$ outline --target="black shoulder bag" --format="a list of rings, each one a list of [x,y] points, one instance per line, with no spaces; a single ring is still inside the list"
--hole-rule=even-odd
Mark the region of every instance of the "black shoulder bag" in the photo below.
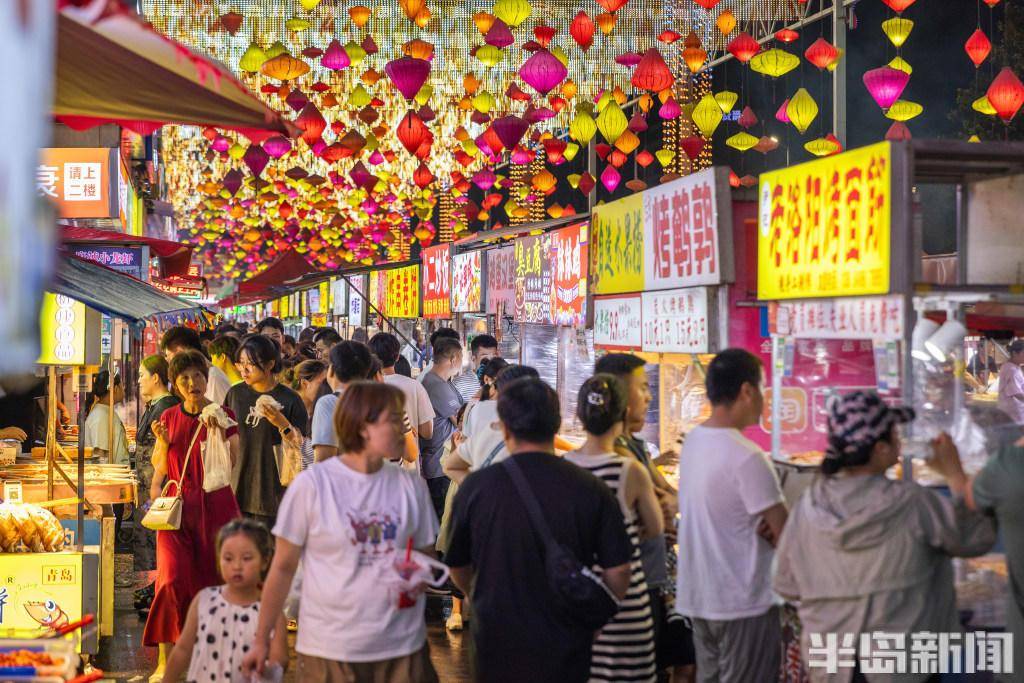
[[[572,552],[554,538],[544,518],[537,500],[513,455],[501,463],[509,474],[525,506],[534,531],[540,536],[544,547],[546,575],[560,609],[566,617],[580,626],[592,631],[599,630],[613,618],[619,609],[619,602],[601,579],[592,570],[577,559]]]

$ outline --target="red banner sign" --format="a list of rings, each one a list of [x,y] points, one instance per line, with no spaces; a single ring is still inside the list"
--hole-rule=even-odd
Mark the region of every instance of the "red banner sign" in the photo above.
[[[583,224],[554,231],[550,235],[550,260],[553,265],[553,275],[551,293],[551,318],[553,323],[560,325],[580,326],[585,323],[588,264],[588,225]]]
[[[444,319],[451,319],[451,307],[450,303],[451,291],[450,244],[446,243],[421,250],[423,268],[423,314],[425,318]]]

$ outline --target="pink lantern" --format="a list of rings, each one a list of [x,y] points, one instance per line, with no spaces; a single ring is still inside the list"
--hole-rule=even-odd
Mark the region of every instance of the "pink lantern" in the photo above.
[[[865,72],[863,79],[864,84],[878,105],[884,110],[888,110],[892,105],[899,98],[909,81],[910,75],[903,71],[885,66]]]
[[[538,123],[553,118],[558,114],[548,107],[536,107],[530,106],[524,113],[524,119],[531,124]]]
[[[609,193],[614,192],[621,180],[621,175],[612,165],[607,165],[600,175],[600,181]]]
[[[533,162],[536,156],[534,152],[525,148],[520,145],[517,145],[510,155],[510,161],[516,165],[527,165]]]
[[[335,71],[341,70],[346,68],[352,63],[344,48],[337,39],[333,39],[324,52],[321,58],[321,65],[326,68]]]
[[[431,67],[430,62],[412,57],[403,57],[387,63],[384,70],[406,100],[412,100],[423,85],[430,73]]]
[[[749,129],[757,123],[758,119],[751,107],[746,106],[743,110],[738,120],[738,124],[745,129]]]
[[[270,138],[265,141],[263,145],[266,152],[273,158],[277,159],[282,157],[292,149],[292,143],[285,137],[278,135]]]
[[[896,121],[890,126],[884,138],[889,141],[896,141],[911,140],[911,134],[909,129],[902,121]]]
[[[225,152],[231,147],[231,141],[225,136],[218,134],[211,144],[212,149],[218,152]]]
[[[475,173],[472,179],[473,183],[482,190],[486,191],[493,187],[497,179],[497,178],[493,171],[485,168]]]
[[[525,134],[530,124],[523,118],[513,115],[509,115],[497,119],[492,123],[492,127],[505,148],[511,149],[518,144]]]
[[[506,23],[500,19],[496,19],[486,34],[484,39],[487,44],[501,49],[513,44],[514,40],[513,34]]]
[[[568,73],[566,66],[546,49],[535,52],[520,68],[519,75],[526,83],[540,94],[545,96],[565,79]]]
[[[681,109],[675,99],[670,97],[659,109],[658,112],[659,117],[665,120],[674,120],[680,115]]]
[[[789,104],[789,100],[788,98],[783,101],[780,107],[777,111],[775,115],[776,120],[782,123],[786,124],[790,123],[787,110]]]
[[[615,57],[616,64],[617,63],[628,68],[636,67],[640,62],[642,58],[641,56],[635,53],[628,52]]]

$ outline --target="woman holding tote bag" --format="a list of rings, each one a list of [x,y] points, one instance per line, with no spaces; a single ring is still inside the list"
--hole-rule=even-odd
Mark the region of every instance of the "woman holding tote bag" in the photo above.
[[[215,541],[219,528],[241,514],[229,485],[209,493],[204,490],[202,447],[207,438],[208,427],[199,420],[203,409],[211,403],[206,397],[208,362],[200,352],[191,350],[177,354],[170,363],[169,376],[175,392],[184,402],[163,413],[152,429],[157,438],[153,453],[154,474],[150,494],[153,502],[162,497],[180,496],[181,515],[177,530],[158,530],[156,548],[157,574],[155,595],[144,632],[144,645],[161,647],[158,667],[150,681],[161,681],[164,664],[171,645],[177,641],[191,602],[200,589],[221,583],[216,564]],[[236,427],[228,427],[226,434],[232,461],[237,459],[238,441]],[[225,409],[233,420],[235,416]]]

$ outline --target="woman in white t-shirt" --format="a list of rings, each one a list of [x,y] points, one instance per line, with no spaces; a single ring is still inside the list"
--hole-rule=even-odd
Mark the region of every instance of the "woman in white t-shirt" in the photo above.
[[[110,376],[107,370],[99,371],[94,379],[92,397],[93,401],[82,430],[82,437],[85,447],[93,449],[93,455],[102,461],[119,464],[129,464],[129,454],[125,427],[115,411],[113,417],[113,431],[111,437],[110,426],[110,403],[117,404],[124,400],[124,392],[120,375],[114,374],[112,388],[109,380]]]
[[[423,595],[403,608],[387,588],[387,579],[395,576],[394,563],[404,559],[407,544],[431,556],[438,526],[426,484],[416,472],[407,472],[390,462],[403,453],[405,415],[402,391],[383,383],[360,381],[350,383],[339,400],[333,418],[341,455],[327,459],[302,472],[288,488],[278,512],[274,533],[277,539],[274,559],[264,588],[260,624],[242,671],[263,670],[276,615],[280,613],[300,559],[304,567],[296,649],[298,655],[297,680],[312,683],[333,680],[381,680],[438,681],[427,650]]]

